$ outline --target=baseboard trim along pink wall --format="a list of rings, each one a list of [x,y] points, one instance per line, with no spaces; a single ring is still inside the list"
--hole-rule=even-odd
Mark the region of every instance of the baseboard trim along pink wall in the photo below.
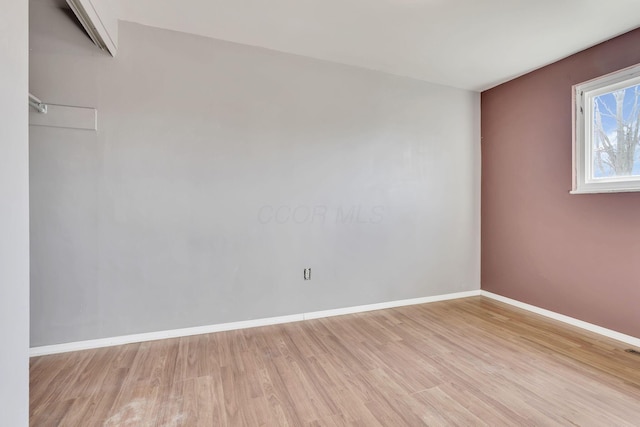
[[[484,92],[481,96],[482,170],[482,242],[481,283],[484,290],[634,337],[640,336],[640,193],[593,194],[571,195],[572,177],[572,85],[640,63],[640,28]]]
[[[640,348],[640,338],[633,337],[629,335],[624,334],[586,322],[577,319],[544,309],[499,295],[486,291],[482,290],[480,295],[535,313],[591,332],[617,340],[621,342],[635,347]]]

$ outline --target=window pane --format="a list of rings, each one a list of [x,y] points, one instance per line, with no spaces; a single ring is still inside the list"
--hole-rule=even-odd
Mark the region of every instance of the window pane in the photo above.
[[[631,86],[593,97],[592,145],[592,179],[616,177],[621,176],[640,176],[640,134],[639,130],[640,98],[640,84]]]

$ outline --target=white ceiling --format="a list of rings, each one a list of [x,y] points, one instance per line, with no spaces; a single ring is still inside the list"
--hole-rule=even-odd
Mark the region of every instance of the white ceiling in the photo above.
[[[122,0],[121,19],[157,27],[185,32],[372,69],[471,90],[483,90],[640,26],[640,0],[179,0]]]

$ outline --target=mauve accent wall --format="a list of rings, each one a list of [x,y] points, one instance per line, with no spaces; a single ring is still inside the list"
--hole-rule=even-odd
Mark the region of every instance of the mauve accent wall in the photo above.
[[[481,275],[482,289],[630,335],[640,337],[640,204],[640,193],[570,195],[572,180],[572,85],[636,64],[640,62],[640,28],[484,92],[481,97],[482,167],[482,248]]]

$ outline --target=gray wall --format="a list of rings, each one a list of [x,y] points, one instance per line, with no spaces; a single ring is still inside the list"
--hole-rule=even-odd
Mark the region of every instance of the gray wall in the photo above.
[[[0,57],[2,61],[0,68],[0,424],[8,426],[28,426],[28,382],[29,313],[29,211],[27,98],[28,92],[28,11],[26,2],[4,2],[0,16]]]
[[[123,22],[120,26],[120,52],[115,59],[99,52],[62,12],[39,0],[32,13],[31,86],[48,102],[98,108],[99,132],[31,127],[32,277],[32,346],[275,316],[479,289],[479,94],[316,60]],[[314,269],[311,282],[301,280],[304,267]]]

